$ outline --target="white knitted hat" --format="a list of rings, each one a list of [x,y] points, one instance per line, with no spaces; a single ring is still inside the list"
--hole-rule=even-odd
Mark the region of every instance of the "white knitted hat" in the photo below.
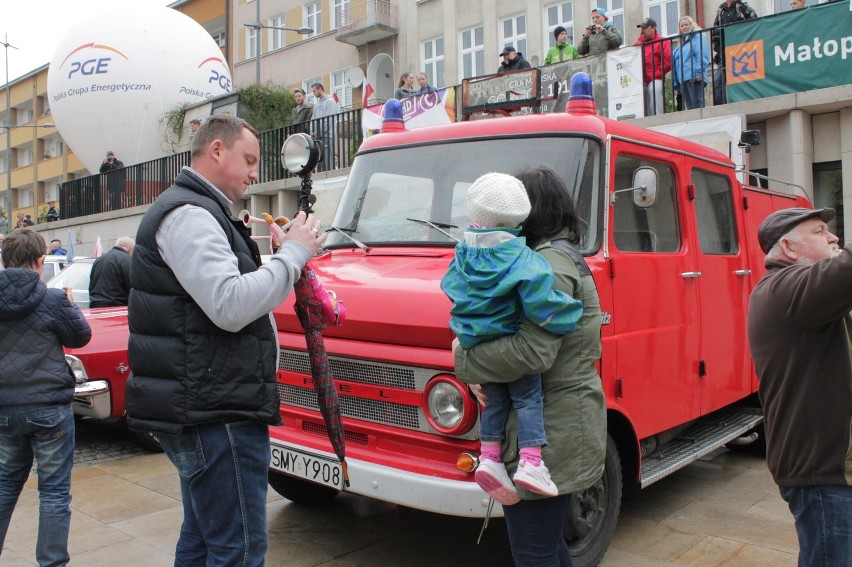
[[[531,207],[525,187],[520,180],[510,175],[492,172],[483,175],[473,182],[468,190],[467,199],[470,222],[484,228],[492,228],[501,227],[516,228],[528,217]]]

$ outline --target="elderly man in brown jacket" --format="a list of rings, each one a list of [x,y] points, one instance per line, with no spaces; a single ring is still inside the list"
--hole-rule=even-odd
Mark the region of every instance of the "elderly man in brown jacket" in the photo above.
[[[751,298],[748,321],[749,342],[760,383],[759,394],[764,409],[767,440],[767,464],[794,516],[800,549],[799,565],[852,565],[852,342],[852,244],[841,249],[826,223],[835,218],[833,209],[790,208],[772,213],[759,225],[758,238],[766,257],[767,272],[754,288]]]

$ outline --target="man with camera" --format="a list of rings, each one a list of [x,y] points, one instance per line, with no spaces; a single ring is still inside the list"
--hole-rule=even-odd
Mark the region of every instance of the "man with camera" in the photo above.
[[[110,198],[110,210],[117,210],[121,208],[121,197],[124,189],[125,181],[125,175],[123,171],[124,165],[115,155],[112,151],[108,151],[105,159],[102,163],[99,170],[100,174],[106,174],[106,183]]]
[[[585,29],[580,43],[577,48],[580,55],[595,55],[603,53],[609,50],[618,49],[621,45],[623,41],[619,30],[609,21],[604,8],[594,8],[591,13],[592,25]]]

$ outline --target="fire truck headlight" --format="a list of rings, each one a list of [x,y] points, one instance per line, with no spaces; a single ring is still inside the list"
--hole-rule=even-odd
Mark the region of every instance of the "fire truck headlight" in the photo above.
[[[65,359],[74,377],[77,384],[81,384],[86,382],[88,378],[84,365],[80,359],[72,355],[66,354]]]
[[[427,419],[434,428],[442,433],[453,435],[459,435],[467,432],[475,422],[477,414],[476,407],[468,393],[468,387],[449,375],[440,375],[431,380],[424,391],[425,401],[424,407]]]

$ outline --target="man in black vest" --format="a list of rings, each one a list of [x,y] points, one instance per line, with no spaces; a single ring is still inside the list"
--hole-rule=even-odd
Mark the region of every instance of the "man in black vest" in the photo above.
[[[206,119],[193,137],[190,167],[183,168],[172,186],[150,206],[139,226],[132,263],[128,318],[130,331],[129,356],[132,372],[125,389],[128,423],[132,429],[157,432],[164,451],[179,472],[185,516],[175,554],[175,565],[262,565],[268,545],[265,505],[270,454],[268,425],[281,423],[275,377],[278,345],[270,311],[285,299],[306,263],[324,241],[319,222],[300,212],[277,253],[262,267],[258,248],[244,224],[232,215],[230,208],[258,178],[259,136],[254,128],[236,116],[221,114]]]

